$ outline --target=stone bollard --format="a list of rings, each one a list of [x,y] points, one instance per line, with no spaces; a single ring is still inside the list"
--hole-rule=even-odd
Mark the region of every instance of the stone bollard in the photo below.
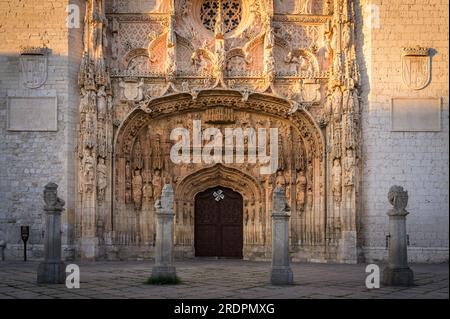
[[[40,284],[59,284],[65,282],[65,263],[61,259],[61,213],[64,209],[65,202],[61,199],[57,197],[57,191],[58,185],[54,183],[48,183],[45,187],[44,194],[46,221],[44,241],[44,252],[45,256],[44,261],[39,264],[37,275],[37,282]]]
[[[6,242],[4,240],[0,240],[0,260],[2,261],[6,260],[5,259],[4,251],[6,247]]]
[[[160,200],[155,203],[157,223],[156,224],[155,262],[155,264],[152,270],[152,278],[171,277],[176,279],[176,269],[173,264],[173,255],[174,215],[173,208],[174,196],[173,187],[169,184],[165,184],[162,191]]]
[[[281,187],[277,187],[274,191],[273,196],[272,228],[272,256],[271,279],[271,283],[274,285],[288,285],[293,284],[293,274],[290,267],[289,246],[289,224],[290,212],[287,207],[285,189]]]
[[[388,264],[384,270],[383,279],[384,285],[391,286],[409,286],[413,285],[413,271],[408,267],[407,252],[406,216],[408,213],[405,209],[408,202],[408,193],[400,186],[392,186],[389,191],[388,196],[389,201],[393,207],[387,214],[389,217],[389,231],[390,235]]]

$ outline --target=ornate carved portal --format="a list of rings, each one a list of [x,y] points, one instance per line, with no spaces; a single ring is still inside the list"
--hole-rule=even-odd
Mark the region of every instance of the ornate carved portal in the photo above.
[[[272,190],[278,185],[284,186],[291,211],[290,242],[293,258],[301,260],[334,260],[346,262],[356,262],[356,229],[359,188],[359,124],[358,67],[356,60],[353,1],[341,0],[329,1],[207,0],[160,0],[153,5],[139,1],[115,1],[88,0],[86,10],[84,40],[85,50],[79,76],[81,98],[78,143],[78,204],[75,225],[81,256],[85,258],[113,258],[152,257],[155,234],[155,202],[159,200],[163,184],[171,182],[175,191],[175,252],[185,256],[194,256],[195,232],[195,196],[205,190],[219,186],[233,190],[242,196],[243,257],[267,259],[270,255]],[[278,163],[276,174],[261,174],[259,162],[174,163],[170,157],[171,147],[179,141],[170,138],[173,128],[185,128],[193,135],[195,121],[201,121],[201,133],[214,128],[223,134],[226,129],[278,128]],[[253,143],[252,136],[245,136],[245,147]],[[202,148],[209,142],[203,139]]]

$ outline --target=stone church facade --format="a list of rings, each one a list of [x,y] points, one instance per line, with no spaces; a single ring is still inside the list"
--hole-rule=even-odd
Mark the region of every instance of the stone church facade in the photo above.
[[[21,258],[20,225],[31,226],[30,249],[32,258],[42,258],[43,231],[42,188],[49,180],[57,183],[67,208],[63,215],[64,256],[68,259],[152,259],[155,239],[155,206],[164,184],[172,184],[175,194],[175,257],[213,256],[265,260],[271,257],[271,226],[272,194],[275,186],[283,186],[291,213],[289,235],[291,258],[299,261],[351,263],[386,259],[388,188],[398,183],[410,191],[408,226],[410,260],[424,262],[448,262],[448,3],[439,0],[421,1],[307,0],[143,0],[31,1],[2,1],[0,20],[0,58],[1,182],[0,239],[6,242],[5,256],[10,259]],[[267,174],[261,162],[249,160],[250,151],[269,153],[273,143],[257,135],[243,134],[245,162],[222,160],[226,150],[221,148],[218,155],[207,137],[213,135],[223,143],[226,131],[269,132],[272,127],[278,130],[276,168]],[[171,149],[182,137],[172,135],[176,128],[188,129],[191,146],[188,163],[176,163],[171,158]],[[193,156],[209,145],[219,157],[215,162],[196,161]],[[233,148],[232,157],[240,151]]]

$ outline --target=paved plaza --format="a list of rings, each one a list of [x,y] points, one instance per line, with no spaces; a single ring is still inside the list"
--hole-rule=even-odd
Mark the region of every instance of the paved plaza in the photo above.
[[[365,284],[366,272],[364,263],[359,265],[292,263],[295,285],[291,286],[274,286],[269,284],[269,275],[270,263],[235,260],[208,260],[199,259],[176,262],[178,274],[183,284],[171,286],[157,286],[144,284],[145,280],[151,276],[152,261],[101,262],[79,263],[81,275],[80,289],[69,289],[62,285],[36,285],[36,276],[37,262],[0,262],[0,299],[21,298],[29,299],[40,298],[193,298],[344,298],[432,298],[449,299],[449,271],[448,264],[431,265],[419,264],[412,265],[415,275],[415,286],[410,288],[394,287],[382,287],[378,289],[366,289]]]

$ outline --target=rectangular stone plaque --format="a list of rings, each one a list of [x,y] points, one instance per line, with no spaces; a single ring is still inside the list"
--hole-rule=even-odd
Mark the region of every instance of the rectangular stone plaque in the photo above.
[[[56,96],[8,96],[7,115],[7,127],[9,131],[57,131],[57,100]]]
[[[441,130],[441,98],[393,98],[391,106],[391,131],[406,132],[436,132]]]

